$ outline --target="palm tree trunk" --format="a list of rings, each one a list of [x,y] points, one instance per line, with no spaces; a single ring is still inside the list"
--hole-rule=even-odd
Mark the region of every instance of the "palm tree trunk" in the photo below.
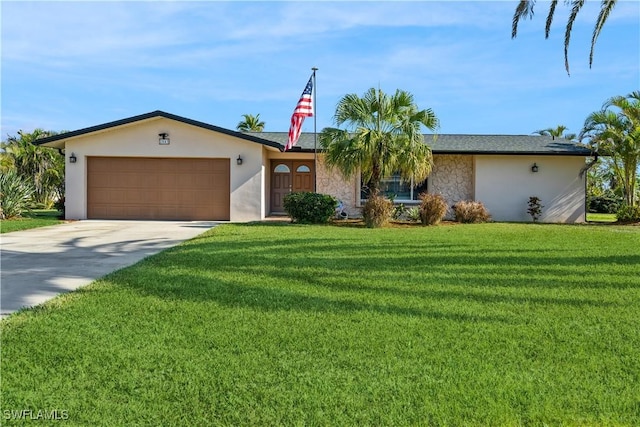
[[[381,170],[379,165],[377,161],[373,163],[371,179],[369,185],[369,192],[370,196],[376,196],[380,193]]]

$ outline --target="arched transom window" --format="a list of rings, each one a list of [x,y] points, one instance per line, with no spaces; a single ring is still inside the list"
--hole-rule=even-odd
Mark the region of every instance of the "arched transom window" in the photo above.
[[[276,173],[290,173],[290,168],[285,164],[279,164],[277,165],[276,165],[273,171]]]

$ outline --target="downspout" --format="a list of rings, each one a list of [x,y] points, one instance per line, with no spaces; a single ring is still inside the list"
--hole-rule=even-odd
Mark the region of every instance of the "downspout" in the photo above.
[[[598,161],[598,153],[596,152],[593,157],[594,157],[593,161],[587,164],[580,170],[579,177],[582,178],[584,177],[584,183],[585,205],[585,215],[584,222],[588,221],[586,217],[588,212],[587,187],[587,179],[586,174],[590,168],[592,168]]]

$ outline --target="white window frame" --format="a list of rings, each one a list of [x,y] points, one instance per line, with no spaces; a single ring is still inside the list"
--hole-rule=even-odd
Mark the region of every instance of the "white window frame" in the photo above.
[[[421,200],[413,199],[414,195],[414,191],[416,191],[415,186],[413,179],[411,179],[411,183],[410,190],[412,199],[406,199],[394,198],[394,204],[419,204]],[[367,200],[361,197],[362,193],[362,177],[361,173],[358,173],[357,188],[356,190],[357,192],[358,203],[361,208]],[[429,181],[427,177],[426,184],[426,191],[429,192]],[[415,193],[415,197],[419,196]]]

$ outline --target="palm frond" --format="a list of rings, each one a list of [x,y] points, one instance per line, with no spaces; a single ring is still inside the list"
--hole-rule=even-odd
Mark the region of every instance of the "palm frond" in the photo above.
[[[611,12],[615,6],[618,0],[603,0],[601,4],[601,9],[596,22],[593,33],[591,43],[590,53],[589,58],[589,67],[591,68],[593,60],[594,47],[601,31]]]
[[[557,4],[557,0],[552,0],[550,6],[549,12],[546,20],[545,33],[545,38],[547,38],[548,39],[554,15]]]
[[[565,68],[569,76],[570,74],[569,64],[568,57],[568,51],[569,47],[572,28],[578,13],[584,5],[585,0],[573,0],[571,3],[571,10],[570,15],[568,19],[565,33],[564,48]]]
[[[519,21],[524,19],[528,17],[530,20],[534,15],[534,10],[535,0],[520,0],[520,1],[515,11],[512,21],[512,38],[515,38],[517,35]]]

